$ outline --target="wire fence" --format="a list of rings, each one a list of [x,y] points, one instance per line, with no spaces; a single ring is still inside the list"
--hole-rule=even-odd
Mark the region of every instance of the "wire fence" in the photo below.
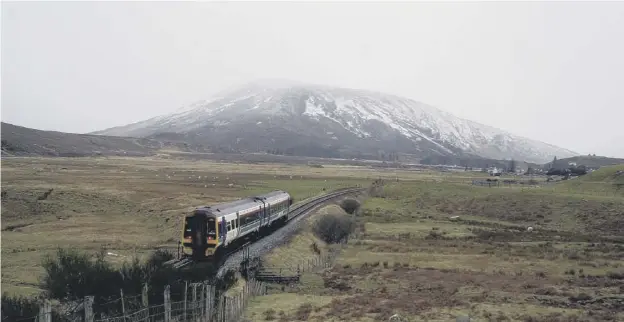
[[[242,316],[251,298],[267,294],[267,284],[253,279],[249,279],[242,290],[235,295],[229,296],[224,294],[219,296],[216,287],[206,282],[189,284],[181,301],[171,301],[170,286],[165,287],[163,294],[163,304],[154,305],[142,307],[132,311],[125,311],[116,316],[110,316],[111,314],[102,314],[98,316],[94,313],[93,304],[94,296],[85,297],[80,314],[61,317],[61,321],[86,322],[178,322],[186,321],[221,322],[238,321]],[[21,322],[54,322],[51,303],[46,299],[41,306],[39,315],[17,321]]]
[[[15,321],[19,322],[55,322],[59,321],[82,322],[188,322],[192,321],[211,322],[222,322],[241,321],[251,299],[257,296],[268,295],[270,284],[250,276],[241,291],[229,294],[218,291],[216,286],[206,281],[199,283],[191,283],[185,282],[182,293],[172,294],[170,285],[166,286],[162,293],[162,304],[148,305],[148,289],[146,285],[142,294],[130,296],[122,295],[118,298],[94,305],[94,296],[86,296],[83,301],[61,317],[53,313],[51,303],[48,299],[42,302],[39,315]],[[344,239],[326,253],[307,259],[303,259],[297,264],[293,264],[285,269],[277,268],[265,268],[266,271],[273,272],[280,271],[279,275],[284,276],[289,273],[296,273],[297,277],[304,273],[333,266],[338,255],[347,244],[347,239]],[[173,298],[182,300],[172,300]]]

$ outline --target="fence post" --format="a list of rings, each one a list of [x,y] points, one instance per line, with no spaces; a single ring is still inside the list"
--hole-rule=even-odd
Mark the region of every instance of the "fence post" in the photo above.
[[[223,321],[223,322],[227,321],[226,313],[225,309],[227,306],[227,296],[226,298],[224,294],[221,298],[221,318],[219,321],[219,322]]]
[[[44,300],[40,307],[38,321],[36,322],[51,322],[52,320],[51,304],[49,300],[45,299],[47,300]]]
[[[126,314],[125,305],[123,289],[120,289],[121,302],[122,308],[122,312],[123,320],[125,321]]]
[[[181,321],[186,321],[187,319],[187,303],[188,285],[188,281],[185,281],[183,303],[183,320]]]
[[[192,298],[192,321],[196,321],[197,319],[197,303],[198,305],[197,296],[197,288],[198,284],[197,283],[193,283],[192,286],[193,293]]]
[[[165,286],[164,295],[164,306],[165,314],[164,321],[166,322],[170,322],[171,320],[171,311],[170,292],[170,285]]]
[[[243,308],[242,310],[243,304],[243,296],[244,294],[242,292],[238,294],[237,305],[237,320],[240,320],[241,316],[242,318]]]
[[[212,312],[213,300],[212,285],[208,284],[206,284],[205,293],[206,291],[205,300],[205,312],[206,320],[204,321],[208,322],[212,321]]]
[[[93,322],[94,320],[93,307],[94,297],[92,296],[86,296],[84,299],[85,322]]]
[[[218,299],[217,308],[217,322],[222,322],[223,320],[223,311],[224,313],[223,304],[223,297],[219,297]],[[216,295],[216,292],[215,293]]]
[[[145,283],[143,288],[142,291],[142,303],[145,308],[149,307],[148,294],[148,285],[149,284]]]
[[[202,283],[201,286],[200,299],[198,305],[198,311],[199,321],[203,321],[203,317],[205,310],[204,304],[205,305],[206,304],[205,299],[206,290],[207,286],[205,283]]]

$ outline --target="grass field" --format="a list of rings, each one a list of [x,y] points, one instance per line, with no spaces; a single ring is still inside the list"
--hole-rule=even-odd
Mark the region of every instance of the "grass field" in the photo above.
[[[167,247],[175,249],[179,237],[181,216],[197,206],[220,202],[279,189],[290,192],[296,201],[344,186],[370,183],[368,178],[378,174],[365,170],[336,167],[314,168],[306,165],[292,166],[281,164],[267,164],[259,165],[142,158],[10,158],[2,160],[2,290],[14,294],[38,293],[38,282],[42,273],[41,262],[42,256],[55,251],[58,246],[96,252],[103,247],[112,254],[109,259],[118,264],[135,256],[142,256],[156,248]]]
[[[617,185],[624,177],[624,166],[602,169],[587,176],[558,184],[529,189],[517,187],[493,188],[471,186],[446,175],[433,179],[435,174],[424,174],[425,180],[388,182],[381,192],[366,200],[358,217],[366,229],[344,249],[333,267],[319,272],[303,274],[301,284],[291,288],[275,287],[270,295],[255,298],[245,314],[250,320],[383,321],[397,313],[411,321],[454,321],[458,315],[470,316],[477,321],[624,321],[624,197]],[[319,241],[305,229],[302,234],[266,258],[271,265],[280,265],[295,258],[313,256],[309,244]]]
[[[289,321],[305,318],[327,321],[374,321],[398,313],[413,320],[450,321],[458,314],[469,315],[482,320],[560,321],[623,319],[624,297],[624,192],[620,187],[624,167],[607,168],[568,182],[531,187],[511,186],[493,188],[473,186],[469,183],[483,174],[464,172],[428,172],[345,166],[312,167],[305,165],[271,164],[241,164],[150,158],[13,158],[2,160],[2,290],[14,294],[37,293],[41,258],[60,246],[95,252],[105,247],[112,262],[118,263],[162,247],[175,249],[179,236],[181,216],[195,207],[278,189],[286,190],[299,200],[342,186],[371,183],[374,179],[383,178],[388,182],[382,190],[366,200],[358,216],[365,228],[342,252],[332,270],[305,273],[300,284],[293,288],[274,288],[271,295],[255,298],[246,314],[254,320],[263,320],[267,317]],[[316,243],[322,254],[331,248],[313,235],[309,227],[317,216],[311,216],[307,227],[289,243],[264,258],[272,267],[316,257],[310,244]],[[318,212],[341,211],[335,206],[328,206]]]

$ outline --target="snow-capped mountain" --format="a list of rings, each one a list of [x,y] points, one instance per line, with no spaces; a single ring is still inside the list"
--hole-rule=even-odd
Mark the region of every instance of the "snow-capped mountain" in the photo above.
[[[511,134],[505,131],[460,118],[436,108],[410,99],[371,91],[340,88],[276,80],[255,82],[220,93],[211,99],[197,102],[169,114],[152,118],[145,121],[95,132],[102,135],[167,138],[181,140],[239,151],[255,152],[278,148],[290,154],[317,156],[362,156],[393,152],[407,153],[425,156],[434,154],[447,155],[471,154],[492,159],[515,159],[538,163],[549,162],[555,155],[559,158],[570,157],[579,154],[569,150]]]

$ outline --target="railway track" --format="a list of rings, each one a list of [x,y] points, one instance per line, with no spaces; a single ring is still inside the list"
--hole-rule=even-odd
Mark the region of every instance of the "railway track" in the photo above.
[[[237,267],[244,260],[246,256],[252,257],[256,257],[260,256],[273,247],[295,229],[297,224],[310,212],[328,201],[338,197],[352,193],[364,191],[366,188],[355,187],[339,189],[326,194],[308,199],[292,206],[289,215],[290,219],[281,227],[269,234],[258,239],[252,243],[248,243],[230,251],[223,258],[218,265],[219,269],[215,277],[219,278],[230,269]],[[172,260],[164,264],[171,265],[175,268],[183,268],[192,265],[194,262],[189,258],[181,258],[183,259]]]

